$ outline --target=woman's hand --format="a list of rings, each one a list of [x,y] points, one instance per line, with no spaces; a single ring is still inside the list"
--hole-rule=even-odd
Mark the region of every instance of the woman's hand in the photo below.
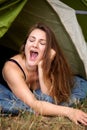
[[[72,107],[68,113],[68,118],[78,125],[79,124],[86,125],[87,127],[87,114],[84,112],[78,109],[74,109]]]
[[[55,57],[56,53],[55,50],[51,49],[50,53],[50,57],[51,61],[53,61]]]
[[[50,86],[50,83],[49,79],[46,79],[46,81],[44,81],[43,68],[42,69],[43,60],[41,60],[38,65],[38,69],[39,79],[40,87],[43,93],[48,94],[49,93],[47,87],[48,89],[48,84]],[[53,49],[52,49],[51,49],[50,53],[50,57],[51,63],[54,58],[56,53]],[[49,83],[48,83],[48,82],[49,82]]]
[[[55,50],[51,49],[50,52],[50,58],[51,62],[52,62],[56,54]],[[41,60],[38,65],[40,68],[42,66],[43,62],[43,60]]]

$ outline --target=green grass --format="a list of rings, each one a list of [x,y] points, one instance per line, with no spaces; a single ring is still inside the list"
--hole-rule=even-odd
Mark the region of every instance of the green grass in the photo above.
[[[83,126],[78,125],[80,126],[78,126],[76,125],[66,118],[62,117],[45,117],[32,115],[26,114],[21,116],[15,117],[2,117],[1,120],[1,125],[0,130],[85,130],[85,127]]]
[[[21,113],[17,116],[13,117],[9,115],[8,117],[3,117],[5,116],[0,117],[0,130],[87,130],[87,128],[84,126],[78,125],[78,126],[76,125],[67,118],[63,117],[48,117],[37,115],[30,114],[26,112],[23,112]],[[83,111],[87,112],[87,100],[84,101],[84,102],[76,106],[74,107],[76,107],[83,110]]]

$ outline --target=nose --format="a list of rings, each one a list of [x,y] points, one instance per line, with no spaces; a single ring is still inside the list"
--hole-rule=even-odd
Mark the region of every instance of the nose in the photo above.
[[[38,41],[35,41],[33,45],[36,49],[38,46]]]

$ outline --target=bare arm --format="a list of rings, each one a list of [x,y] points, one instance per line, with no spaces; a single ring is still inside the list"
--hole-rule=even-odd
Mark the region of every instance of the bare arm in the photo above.
[[[62,107],[61,111],[58,111],[59,108],[60,110],[60,106],[54,105],[50,103],[44,101],[40,101],[36,99],[34,95],[30,90],[27,85],[21,71],[20,70],[16,65],[11,62],[7,62],[4,67],[3,70],[3,76],[6,81],[8,84],[8,85],[14,94],[19,98],[25,103],[35,110],[37,112],[43,115],[66,115],[65,110],[64,112],[64,107]]]
[[[15,95],[28,105],[37,112],[42,115],[48,115],[55,116],[53,115],[57,116],[59,115],[64,116],[69,118],[76,123],[78,122],[76,121],[79,121],[83,123],[85,125],[87,125],[87,114],[86,114],[83,112],[82,111],[67,107],[57,105],[53,104],[43,101],[41,101],[37,100],[33,94],[29,89],[25,81],[21,72],[22,71],[17,70],[17,67],[16,69],[14,64],[13,66],[13,64],[9,62],[8,64],[7,62],[3,69],[3,75],[6,81],[11,89]]]
[[[87,114],[80,110],[68,107],[61,106],[57,105],[53,106],[55,105],[52,106],[52,104],[45,104],[45,102],[43,103],[42,101],[42,105],[43,109],[42,114],[51,115],[60,115],[68,117],[68,118],[77,124],[79,123],[77,122],[83,123],[81,124],[87,125]],[[48,85],[44,82],[43,71],[42,65],[43,61],[40,61],[38,65],[39,80],[41,89],[43,93],[47,94],[48,93],[47,86],[45,85]],[[53,53],[55,52],[51,51],[52,53],[51,57],[53,60],[54,54]],[[39,102],[38,103],[39,105]]]
[[[43,60],[41,60],[38,64],[38,73],[39,77],[40,87],[43,93],[48,94],[49,96],[49,92],[48,88],[51,88],[51,84],[52,85],[49,79],[46,79],[48,80],[44,82],[43,72],[42,63],[43,65]],[[54,58],[56,54],[56,52],[52,49],[51,48],[50,55],[50,60],[52,61]],[[47,85],[47,86],[46,87],[46,85]]]

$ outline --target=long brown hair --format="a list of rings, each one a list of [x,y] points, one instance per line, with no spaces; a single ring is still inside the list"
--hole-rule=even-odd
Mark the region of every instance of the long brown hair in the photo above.
[[[37,28],[43,30],[46,34],[47,45],[46,50],[44,55],[43,66],[43,71],[44,79],[48,85],[49,86],[48,90],[49,88],[49,95],[50,95],[55,99],[57,103],[62,103],[60,102],[68,101],[70,95],[71,89],[73,85],[72,74],[72,72],[69,66],[63,53],[53,32],[48,26],[43,23],[38,23],[36,24],[32,27],[28,33],[27,38],[25,39],[27,39],[29,35],[33,30]],[[55,50],[56,54],[55,58],[54,59],[51,63],[51,61],[49,57],[50,57],[50,52],[51,48]],[[23,54],[24,52],[24,46],[23,44],[21,51]],[[48,79],[50,79],[50,83],[49,81]]]

